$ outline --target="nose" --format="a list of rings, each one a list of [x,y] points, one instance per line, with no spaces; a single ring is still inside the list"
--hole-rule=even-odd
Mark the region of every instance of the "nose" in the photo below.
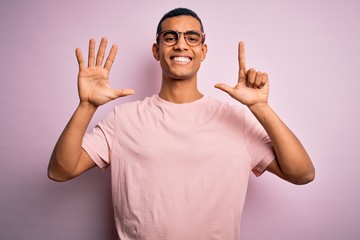
[[[174,46],[175,49],[187,49],[188,47],[188,45],[185,39],[185,35],[183,33],[179,33],[178,40]]]

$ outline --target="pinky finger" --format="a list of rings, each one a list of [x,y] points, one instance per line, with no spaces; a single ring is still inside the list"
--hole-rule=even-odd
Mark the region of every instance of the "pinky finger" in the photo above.
[[[268,82],[268,77],[267,73],[263,73],[263,75],[261,83],[259,87],[260,88],[264,87]]]
[[[83,57],[80,49],[78,47],[75,51],[75,52],[77,59],[79,67],[79,70],[83,70],[85,67],[85,65]]]

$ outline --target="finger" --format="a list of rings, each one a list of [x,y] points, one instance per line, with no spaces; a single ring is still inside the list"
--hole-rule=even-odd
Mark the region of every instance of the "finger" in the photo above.
[[[265,71],[265,73],[263,73],[263,78],[261,83],[259,87],[260,88],[264,87],[268,82],[268,75]]]
[[[101,66],[104,58],[106,48],[107,44],[107,38],[105,37],[104,36],[101,40],[97,55],[96,60],[96,66]]]
[[[78,63],[79,67],[79,71],[83,70],[85,67],[85,65],[83,57],[80,49],[78,47],[75,51],[76,56]]]
[[[256,72],[255,81],[252,87],[255,88],[259,88],[262,82],[264,74],[263,73],[259,71],[260,72]]]
[[[240,41],[238,47],[238,52],[239,70],[239,78],[242,79],[246,79],[246,68],[245,51],[244,42],[242,41]]]
[[[107,59],[106,60],[104,68],[108,70],[109,72],[115,59],[117,53],[118,47],[116,44],[114,44],[111,49]]]
[[[89,44],[88,60],[88,67],[89,67],[93,66],[94,62],[95,54],[95,41],[94,39],[90,39]]]
[[[117,98],[126,96],[131,95],[135,93],[135,90],[131,89],[112,89],[112,90],[109,97],[112,100],[117,99]]]
[[[229,86],[229,85],[223,83],[219,83],[215,85],[215,88],[217,88],[227,93],[231,96],[235,95],[234,94],[234,88]]]
[[[256,70],[254,69],[249,69],[247,73],[246,74],[246,85],[249,87],[253,87],[254,83],[255,83],[256,75]]]

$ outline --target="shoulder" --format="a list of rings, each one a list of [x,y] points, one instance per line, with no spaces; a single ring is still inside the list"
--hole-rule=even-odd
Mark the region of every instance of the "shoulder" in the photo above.
[[[131,112],[139,110],[137,109],[142,109],[150,107],[154,104],[154,100],[155,96],[149,96],[151,97],[146,97],[142,100],[137,100],[129,102],[128,102],[115,106],[114,111],[115,112]]]
[[[114,110],[110,114],[115,122],[122,123],[126,122],[130,124],[139,124],[149,118],[153,118],[155,116],[159,114],[159,109],[156,104],[155,96],[145,97],[143,100],[138,100],[124,103],[120,105],[115,106]]]
[[[244,116],[246,114],[247,110],[243,105],[238,104],[230,104],[229,102],[223,101],[217,99],[212,97],[208,97],[208,101],[209,107],[215,110],[221,114],[232,115],[240,116]]]

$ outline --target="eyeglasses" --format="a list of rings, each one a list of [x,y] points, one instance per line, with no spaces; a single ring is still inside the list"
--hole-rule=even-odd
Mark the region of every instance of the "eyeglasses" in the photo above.
[[[183,34],[184,38],[186,42],[189,46],[193,47],[197,46],[205,41],[205,33],[199,31],[193,30],[188,31],[184,32],[179,32],[172,30],[165,30],[157,34],[156,39],[156,40],[158,44],[160,40],[164,45],[169,46],[174,46],[178,41],[180,37],[180,34]]]

